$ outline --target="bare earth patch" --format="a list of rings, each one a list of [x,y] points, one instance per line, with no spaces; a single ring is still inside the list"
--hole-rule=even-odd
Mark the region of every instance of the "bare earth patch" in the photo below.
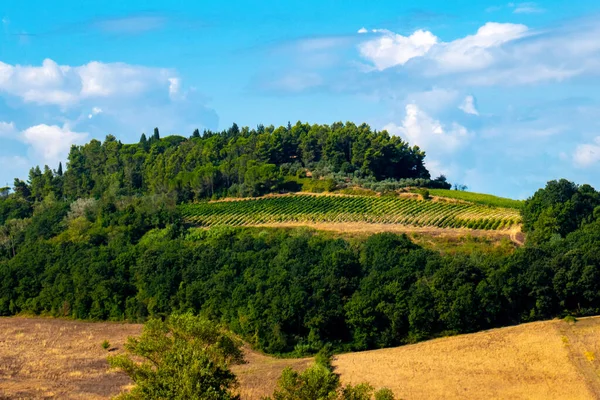
[[[121,351],[128,336],[135,336],[141,334],[141,325],[112,323],[92,323],[55,319],[14,317],[16,318],[0,318],[0,399],[105,399],[117,394],[131,383],[129,378],[122,373],[110,371],[106,359],[109,354],[116,354]],[[111,344],[109,350],[102,349],[102,343],[105,339]]]
[[[313,361],[311,358],[299,359],[279,359],[271,357],[258,353],[246,348],[245,353],[246,364],[235,366],[232,369],[236,375],[240,384],[240,394],[243,400],[259,400],[266,396],[270,396],[276,387],[277,381],[285,368],[289,367],[299,371],[303,371],[311,365]]]

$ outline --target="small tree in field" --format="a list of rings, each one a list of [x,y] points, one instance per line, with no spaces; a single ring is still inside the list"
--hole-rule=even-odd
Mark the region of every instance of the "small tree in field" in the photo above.
[[[223,400],[240,398],[231,392],[237,385],[237,381],[229,366],[243,361],[242,353],[238,341],[206,319],[187,314],[170,317],[167,321],[154,319],[145,324],[142,335],[138,338],[129,338],[125,346],[127,353],[109,358],[110,367],[119,368],[129,375],[136,385],[129,393],[124,393],[118,396],[118,400],[149,399],[182,399]],[[144,361],[137,362],[138,358]]]
[[[338,375],[334,373],[330,355],[325,353],[321,353],[317,355],[315,364],[300,374],[290,368],[286,368],[279,379],[277,388],[271,398],[266,398],[262,400],[370,400],[374,397],[377,400],[395,400],[392,391],[385,388],[375,391],[373,387],[365,383],[354,386],[350,385],[342,386]]]

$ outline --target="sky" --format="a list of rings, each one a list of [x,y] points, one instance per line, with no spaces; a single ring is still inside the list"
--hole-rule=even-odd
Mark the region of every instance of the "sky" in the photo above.
[[[426,163],[433,175],[445,174],[450,182],[467,185],[469,190],[526,199],[549,180],[563,178],[600,187],[600,3],[596,0],[519,2],[423,0],[417,3],[397,0],[270,0],[252,1],[162,0],[103,1],[71,0],[1,0],[0,5],[0,186],[26,176],[31,165],[48,165],[55,170],[65,160],[71,146],[112,134],[126,144],[159,127],[162,136],[173,134],[189,136],[195,128],[218,130],[232,126],[281,125],[298,121],[329,124],[339,121],[366,122],[375,130],[384,130],[426,150]]]

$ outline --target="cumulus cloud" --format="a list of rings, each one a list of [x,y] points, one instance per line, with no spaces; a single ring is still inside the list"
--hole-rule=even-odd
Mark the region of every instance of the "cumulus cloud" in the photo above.
[[[452,153],[461,147],[469,137],[469,132],[465,127],[455,122],[451,123],[449,126],[445,126],[439,121],[430,116],[422,110],[415,104],[408,104],[405,108],[406,115],[400,126],[393,123],[387,125],[383,128],[392,134],[401,136],[411,144],[415,144],[427,151],[432,151],[437,154],[442,153]]]
[[[475,102],[474,96],[470,95],[465,98],[463,102],[458,108],[467,114],[476,115],[478,117],[479,113],[476,107]]]
[[[595,138],[593,143],[583,144],[578,145],[575,150],[573,157],[574,162],[577,167],[584,168],[589,167],[600,162],[600,136]]]
[[[109,63],[92,62],[76,67],[59,65],[51,59],[45,59],[41,66],[32,66],[12,65],[0,62],[0,94],[15,96],[27,103],[33,103],[41,105],[57,105],[63,107],[72,106],[84,100],[113,97],[133,97],[160,88],[171,90],[173,80],[177,80],[172,71],[165,69],[130,65],[123,63]]]
[[[371,66],[370,72],[375,70],[390,78],[407,80],[426,79],[435,84],[457,84],[477,86],[509,85],[529,85],[542,82],[560,82],[580,76],[598,76],[600,69],[600,26],[597,18],[592,17],[542,30],[532,30],[521,24],[487,22],[476,33],[447,42],[441,41],[430,31],[418,31],[409,36],[402,36],[386,30],[377,30],[375,35],[356,39],[360,41],[357,47],[359,56]],[[371,76],[364,77],[373,80]]]
[[[72,131],[68,125],[61,126],[41,124],[28,128],[21,133],[22,140],[30,146],[33,153],[32,156],[36,159],[46,164],[53,165],[66,158],[72,144],[82,144],[87,140],[88,134],[76,132]]]
[[[359,45],[360,54],[365,58],[371,61],[377,70],[383,70],[398,65],[403,65],[410,60],[414,58],[423,56],[428,53],[433,46],[438,43],[438,38],[429,31],[418,30],[409,36],[405,36],[394,33],[388,30],[374,30],[375,33],[382,34],[377,38],[366,41]]]
[[[528,30],[526,26],[517,24],[506,23],[502,24],[489,22],[480,28],[476,34],[467,36],[450,42],[441,42],[432,32],[419,30],[408,36],[403,36],[387,30],[377,30],[381,35],[376,38],[365,41],[358,46],[361,56],[371,62],[380,71],[391,67],[404,65],[411,60],[425,57],[434,62],[439,69],[449,71],[460,71],[485,68],[491,64],[494,58],[489,49],[497,48],[503,44],[524,36]]]

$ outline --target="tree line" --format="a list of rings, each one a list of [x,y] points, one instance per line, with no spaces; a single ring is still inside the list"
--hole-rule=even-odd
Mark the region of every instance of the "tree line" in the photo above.
[[[171,136],[161,138],[157,128],[149,139],[144,133],[137,144],[123,144],[110,134],[103,141],[93,140],[83,146],[73,146],[69,154],[66,172],[61,164],[55,172],[49,167],[31,169],[27,182],[15,180],[15,190],[28,200],[40,201],[52,192],[57,199],[75,200],[82,197],[99,197],[108,192],[118,195],[177,193],[179,202],[215,197],[234,196],[254,196],[276,191],[294,189],[288,177],[301,179],[309,176],[316,180],[334,176],[341,181],[355,180],[372,183],[382,181],[397,185],[399,180],[410,180],[411,184],[450,188],[444,177],[432,181],[424,163],[425,153],[416,146],[411,146],[399,137],[390,135],[385,131],[374,131],[367,124],[339,123],[322,125],[297,122],[294,126],[259,126],[255,129],[239,128],[236,124],[221,132],[204,131],[201,135],[197,129],[191,137]]]

